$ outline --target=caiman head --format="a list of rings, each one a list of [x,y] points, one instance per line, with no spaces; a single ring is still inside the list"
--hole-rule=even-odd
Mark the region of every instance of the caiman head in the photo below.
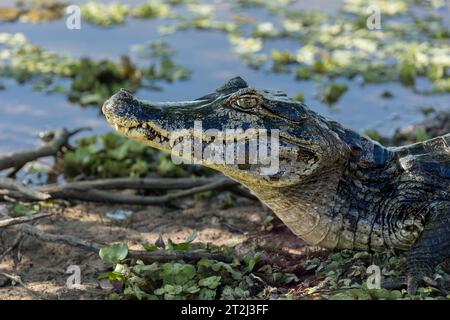
[[[213,168],[250,187],[253,185],[279,187],[300,183],[305,179],[345,161],[350,148],[328,121],[311,110],[302,103],[288,98],[284,93],[250,88],[244,80],[238,77],[232,79],[212,93],[192,101],[172,102],[148,102],[139,100],[126,90],[121,90],[104,103],[102,110],[111,126],[126,137],[143,142],[154,148],[169,152],[176,156]],[[180,146],[191,147],[192,153],[188,153]],[[260,152],[265,152],[267,157],[260,157],[255,161]]]

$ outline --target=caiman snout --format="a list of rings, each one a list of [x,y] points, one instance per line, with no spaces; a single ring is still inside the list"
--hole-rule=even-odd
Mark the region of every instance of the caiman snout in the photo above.
[[[130,102],[134,100],[134,96],[131,92],[123,88],[115,94],[103,104],[102,109],[103,114],[106,116],[111,115],[117,112],[120,107],[128,102]]]

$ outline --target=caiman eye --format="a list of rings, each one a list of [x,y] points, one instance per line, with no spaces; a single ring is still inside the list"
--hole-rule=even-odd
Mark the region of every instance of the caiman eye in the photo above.
[[[242,96],[235,100],[235,105],[243,109],[250,109],[256,107],[258,104],[258,100],[256,97],[252,96]]]

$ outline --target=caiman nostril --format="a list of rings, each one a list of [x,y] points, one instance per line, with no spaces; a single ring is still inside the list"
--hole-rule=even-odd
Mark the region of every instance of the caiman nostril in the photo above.
[[[123,88],[121,88],[119,92],[117,94],[117,98],[120,99],[126,100],[130,100],[134,99],[133,93],[128,90]]]

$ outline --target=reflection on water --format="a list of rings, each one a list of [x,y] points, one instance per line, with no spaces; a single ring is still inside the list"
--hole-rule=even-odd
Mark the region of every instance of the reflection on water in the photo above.
[[[317,100],[317,83],[309,82],[296,82],[291,74],[275,74],[250,69],[237,55],[231,53],[226,34],[207,31],[188,30],[163,37],[178,51],[174,60],[193,71],[192,78],[188,81],[164,84],[162,91],[141,90],[136,93],[138,97],[150,100],[172,100],[196,98],[210,92],[229,78],[240,75],[253,87],[282,90],[292,96],[301,90],[305,95],[305,101],[312,108],[357,130],[376,129],[383,134],[391,134],[396,127],[419,121],[423,116],[420,110],[425,106],[431,106],[437,109],[448,108],[449,95],[433,96],[416,95],[410,90],[397,83],[370,85],[362,87],[355,83],[344,80],[351,88],[332,109]],[[0,152],[25,148],[36,144],[36,133],[41,130],[57,127],[75,128],[81,126],[92,126],[95,133],[110,130],[96,108],[81,108],[68,102],[64,95],[33,92],[31,86],[22,86],[10,81],[1,81],[6,84],[7,89],[0,92]],[[130,47],[136,44],[144,44],[161,38],[158,32],[159,20],[130,20],[126,24],[109,28],[101,28],[84,23],[81,30],[66,30],[64,21],[56,21],[41,24],[11,23],[0,23],[0,32],[23,32],[31,43],[40,45],[49,50],[68,53],[73,56],[87,56],[95,59],[108,58],[117,58],[124,54],[131,54]],[[299,2],[298,8],[325,8],[330,11],[339,9],[339,2],[322,0],[313,2]],[[267,48],[295,49],[298,45],[293,41],[277,40],[268,42]],[[249,14],[260,19],[277,19],[258,9],[248,9]],[[387,89],[393,93],[394,97],[390,99],[381,99],[380,94]]]

